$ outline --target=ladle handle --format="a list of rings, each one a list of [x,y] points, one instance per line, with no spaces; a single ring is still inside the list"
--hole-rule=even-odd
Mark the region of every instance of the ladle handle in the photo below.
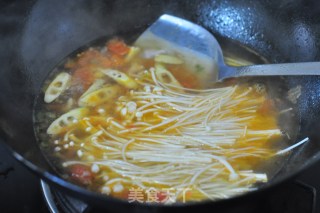
[[[310,75],[320,75],[320,62],[304,62],[300,63],[291,63],[275,64],[255,65],[243,67],[237,67],[233,76],[228,76],[231,77],[252,76],[289,76]],[[223,77],[227,79],[227,76]]]

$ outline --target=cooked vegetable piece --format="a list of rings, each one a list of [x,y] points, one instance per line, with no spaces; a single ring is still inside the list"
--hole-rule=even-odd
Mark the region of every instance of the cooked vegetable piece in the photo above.
[[[61,73],[57,75],[55,79],[51,82],[47,89],[45,93],[44,100],[46,103],[50,103],[52,102],[60,96],[68,87],[70,83],[71,76],[67,73],[65,72],[61,72]]]
[[[160,82],[176,86],[181,87],[182,87],[181,85],[176,79],[171,72],[166,69],[162,64],[158,63],[156,63],[155,66],[155,73]]]
[[[101,79],[99,79],[95,81],[88,89],[85,93],[83,93],[81,97],[80,98],[80,99],[85,96],[88,95],[88,94],[93,92],[101,88],[105,83],[105,81]]]
[[[183,60],[182,60],[179,58],[174,56],[168,55],[160,54],[156,56],[155,57],[155,61],[157,62],[169,64],[183,64]]]
[[[71,66],[70,68],[85,68],[88,70],[93,67],[102,67],[106,68],[111,66],[112,63],[108,55],[105,55],[99,51],[92,49],[88,50],[90,51],[86,51],[78,55],[78,60],[74,63],[73,67]]]
[[[117,85],[113,85],[111,86],[107,86],[90,93],[84,96],[79,99],[79,105],[82,106],[86,106],[93,107],[111,100],[118,96],[120,92],[121,88]]]
[[[120,67],[124,65],[125,63],[125,59],[121,56],[116,54],[112,54],[110,58],[112,63],[112,69],[113,68],[116,69],[118,67]],[[104,69],[108,68],[111,68],[111,67],[100,67]]]
[[[82,68],[80,68],[76,70],[75,71],[73,74],[73,84],[80,84],[86,89],[91,85],[94,80],[94,76],[93,72],[90,68],[86,67]]]
[[[135,46],[131,47],[129,52],[125,58],[126,63],[127,62],[130,62],[138,53],[139,55],[139,53],[141,49],[138,47],[133,47]]]
[[[89,114],[89,110],[86,108],[76,108],[62,115],[51,123],[47,130],[47,134],[53,135],[62,133],[66,131],[72,126],[79,120]]]
[[[124,73],[120,71],[111,69],[105,69],[107,70],[102,70],[100,71],[111,78],[121,85],[129,89],[134,89],[138,87],[138,84],[135,82],[136,81]]]
[[[70,169],[71,177],[73,180],[79,183],[84,185],[88,185],[92,183],[93,179],[93,175],[90,169],[90,167],[80,164],[74,164],[76,165],[72,165]]]
[[[127,73],[130,75],[136,75],[140,72],[146,68],[142,65],[138,63],[133,62],[128,69]]]
[[[143,51],[141,56],[146,59],[154,59],[154,57],[160,54],[164,54],[168,52],[167,51],[162,49],[144,49],[144,51]]]
[[[130,48],[122,41],[118,39],[112,39],[114,40],[109,41],[107,45],[108,50],[113,53],[121,56],[125,55],[129,52]]]

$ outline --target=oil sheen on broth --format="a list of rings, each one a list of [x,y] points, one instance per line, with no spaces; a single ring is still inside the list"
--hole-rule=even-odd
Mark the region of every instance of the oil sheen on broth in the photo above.
[[[212,200],[230,197],[256,189],[257,184],[269,181],[267,171],[262,171],[260,166],[273,159],[281,144],[282,134],[277,124],[278,113],[272,99],[268,98],[265,85],[244,83],[233,81],[217,84],[209,88],[203,88],[197,75],[201,74],[201,63],[195,67],[186,67],[178,54],[162,50],[147,50],[125,44],[122,40],[115,38],[108,41],[102,46],[89,48],[67,59],[52,72],[44,84],[43,93],[39,98],[35,113],[35,130],[41,147],[49,161],[64,178],[92,190],[134,202],[165,203]],[[228,57],[227,61],[237,65],[237,60]]]

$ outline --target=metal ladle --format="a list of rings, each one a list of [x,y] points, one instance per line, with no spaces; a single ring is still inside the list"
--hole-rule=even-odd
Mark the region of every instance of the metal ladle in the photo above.
[[[197,71],[201,70],[200,75],[204,80],[211,81],[221,81],[228,78],[247,76],[286,76],[309,75],[320,75],[320,62],[289,63],[277,64],[268,64],[236,67],[232,67],[225,64],[221,48],[214,36],[202,27],[183,19],[166,14],[163,15],[155,22],[136,40],[135,45],[140,46],[146,49],[151,49],[160,51],[165,50],[168,52],[174,52],[182,57],[188,67],[194,68],[193,70]]]

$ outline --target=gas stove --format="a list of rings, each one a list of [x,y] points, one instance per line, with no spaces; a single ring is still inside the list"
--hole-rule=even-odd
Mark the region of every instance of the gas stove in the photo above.
[[[51,188],[43,181],[34,175],[7,153],[4,148],[0,147],[0,213],[35,213],[39,212],[48,213],[94,213],[98,211],[84,202],[78,200],[62,193],[55,189]],[[305,171],[292,182],[278,189],[270,196],[265,199],[263,204],[257,203],[252,203],[252,212],[285,213],[320,213],[320,201],[316,194],[320,191],[320,162]]]

